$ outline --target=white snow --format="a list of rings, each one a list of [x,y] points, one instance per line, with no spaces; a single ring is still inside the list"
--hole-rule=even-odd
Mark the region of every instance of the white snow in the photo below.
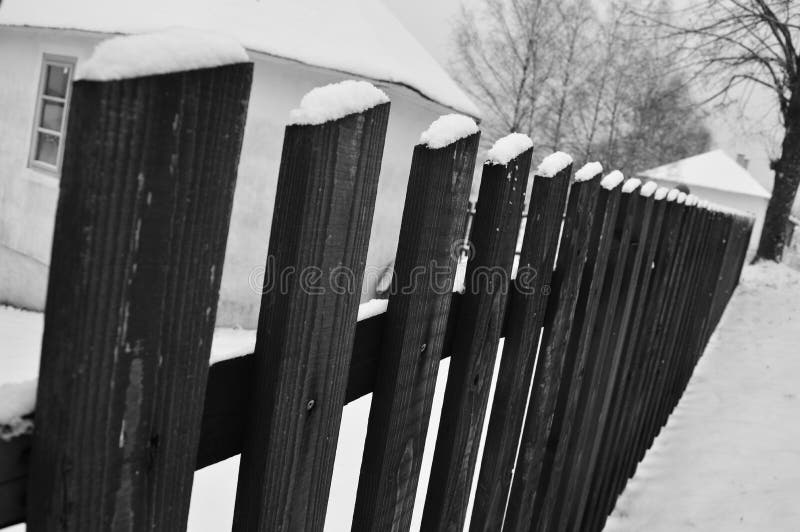
[[[608,174],[602,179],[600,184],[604,188],[609,190],[613,189],[619,185],[624,179],[623,173],[618,170],[614,170]]]
[[[3,0],[0,12],[0,25],[72,29],[95,33],[124,34],[148,33],[177,26],[228,34],[248,50],[353,76],[408,86],[430,99],[461,113],[479,118],[480,110],[431,55],[402,25],[383,2],[371,0],[306,0],[302,1],[266,0],[108,0]]]
[[[663,200],[667,197],[669,190],[667,187],[658,187],[655,193],[654,198],[654,199],[659,201]]]
[[[588,162],[576,172],[574,178],[576,182],[586,181],[590,180],[596,176],[602,174],[603,170],[602,165],[598,162]]]
[[[640,190],[640,195],[646,197],[651,197],[658,188],[657,182],[649,181],[643,185]]]
[[[763,262],[744,268],[741,283],[698,365],[682,399],[621,497],[606,527],[605,532],[743,531],[750,532],[798,530],[800,519],[800,422],[800,362],[797,346],[800,341],[800,273],[775,263]]]
[[[457,114],[448,114],[440,117],[430,124],[427,130],[421,134],[419,143],[431,149],[437,149],[445,147],[461,139],[469,136],[479,131],[478,126],[474,120],[468,116]]]
[[[527,135],[519,133],[512,133],[494,142],[493,146],[488,152],[488,162],[492,164],[502,165],[506,165],[513,159],[533,147],[533,142]]]
[[[553,177],[565,168],[573,163],[573,158],[568,154],[561,151],[557,151],[544,158],[538,167],[535,175],[542,177]]]
[[[689,194],[686,199],[686,205],[689,206],[696,206],[698,202],[698,197],[693,194]]]
[[[641,184],[641,180],[637,178],[630,178],[623,183],[622,193],[631,193],[638,188]]]
[[[43,324],[42,314],[23,311],[0,305],[0,438],[9,438],[26,432],[32,428],[31,422],[22,418],[32,412],[36,396],[36,384],[41,346],[41,335]]]
[[[676,201],[680,193],[680,191],[674,188],[670,189],[667,195],[667,201]]]
[[[386,312],[388,305],[388,299],[373,299],[361,304],[359,307],[357,321],[362,321]]]
[[[683,192],[679,192],[677,199],[677,203],[679,204],[683,204],[685,203],[688,196],[687,194]]]
[[[318,124],[339,119],[351,114],[362,112],[389,101],[388,95],[370,83],[365,81],[346,80],[341,82],[335,83],[312,89],[301,100],[300,107],[291,111],[289,124],[306,125]]]
[[[0,438],[9,438],[28,431],[33,425],[23,417],[34,412],[44,321],[42,313],[19,310],[5,306],[0,306],[0,387]],[[250,354],[254,351],[256,339],[256,331],[251,329],[231,328],[215,328],[209,361],[210,365],[226,360]],[[388,300],[374,300],[360,304],[358,312],[358,322],[382,313],[386,311]]]
[[[109,81],[215,67],[232,64],[248,62],[249,58],[243,47],[235,40],[228,36],[212,32],[181,28],[175,28],[153,33],[115,37],[99,43],[87,61],[78,63],[75,80]]]

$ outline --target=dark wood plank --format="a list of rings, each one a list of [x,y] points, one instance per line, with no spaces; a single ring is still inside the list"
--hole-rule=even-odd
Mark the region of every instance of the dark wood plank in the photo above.
[[[390,105],[384,103],[360,113],[315,125],[290,125],[286,129],[269,244],[266,271],[272,274],[265,279],[255,347],[250,414],[245,432],[233,522],[233,531],[323,530],[352,349]]]
[[[646,329],[647,310],[656,304],[651,298],[651,285],[655,270],[653,267],[660,242],[666,204],[659,200],[654,207],[654,212],[649,230],[640,243],[643,248],[644,257],[636,286],[636,306],[629,326],[624,348],[627,352],[624,356],[631,360],[627,379],[626,402],[621,408],[621,421],[627,428],[623,430],[623,438],[627,439],[627,432],[630,428],[638,395],[646,376],[647,361],[637,349],[638,342],[640,337]],[[653,201],[651,196],[647,202]]]
[[[421,144],[415,147],[402,222],[394,271],[398,290],[390,296],[369,420],[353,521],[353,531],[409,530],[437,374],[448,316],[457,254],[453,252],[453,243],[461,240],[480,133],[476,133],[441,148],[433,149]]]
[[[56,221],[46,309],[27,502],[28,530],[183,530],[186,526],[220,281],[253,67],[249,63],[110,82],[78,81],[74,86]]]
[[[636,218],[637,204],[642,201],[638,194],[624,196],[617,222],[617,249],[612,256],[606,275],[606,282],[600,304],[605,316],[597,320],[588,348],[590,357],[586,364],[586,373],[577,400],[574,429],[565,435],[560,445],[550,489],[541,520],[543,529],[566,530],[574,518],[575,501],[578,489],[576,485],[584,480],[592,453],[592,445],[596,440],[599,431],[598,418],[605,419],[606,393],[609,382],[614,377],[619,358],[619,351],[614,348],[625,312],[631,313],[627,289],[636,278],[636,271],[631,279],[630,276],[636,257],[629,254]],[[626,290],[621,290],[624,282]]]
[[[502,523],[518,443],[548,297],[551,292],[551,279],[573,165],[569,165],[552,177],[534,176],[530,202],[517,275],[508,304],[505,339],[483,452],[470,526],[472,532],[500,530]]]
[[[514,259],[531,162],[532,148],[505,165],[485,162],[475,216],[472,226],[471,248],[473,252],[465,273],[465,290],[456,326],[449,371],[421,526],[425,530],[453,530],[463,528],[498,346],[502,330]]]
[[[653,197],[645,199],[640,198],[633,222],[635,229],[631,246],[631,256],[625,270],[624,305],[619,324],[615,326],[615,339],[611,356],[616,362],[604,393],[602,411],[606,414],[604,422],[590,451],[590,465],[577,492],[577,505],[569,517],[570,528],[575,528],[581,520],[586,521],[586,513],[591,514],[598,501],[600,493],[596,485],[598,480],[604,477],[606,466],[606,457],[609,453],[609,442],[622,413],[619,408],[622,392],[627,385],[627,378],[632,363],[631,350],[627,348],[627,340],[632,330],[638,326],[643,300],[641,286],[645,283],[649,270],[650,263],[647,259],[650,247],[647,245],[654,208]],[[588,523],[580,524],[580,529],[590,530]]]
[[[504,525],[509,530],[517,530],[530,523],[531,497],[537,484],[543,460],[550,420],[555,409],[568,346],[574,327],[579,327],[574,320],[589,250],[596,248],[599,237],[599,228],[603,223],[608,194],[606,190],[600,191],[600,174],[587,181],[581,181],[573,184],[554,276],[554,292],[557,296],[549,300],[540,348],[533,377],[533,381],[515,467]]]
[[[534,442],[526,438],[531,417],[526,421],[503,529],[512,530],[538,529],[542,524],[543,511],[560,436],[571,422],[575,404],[572,392],[579,384],[585,366],[587,341],[594,324],[613,240],[621,197],[621,188],[618,184],[612,189],[600,188],[589,240],[586,244],[587,251],[583,274],[578,288],[576,305],[570,324],[571,329],[562,353],[563,365],[552,412],[547,414],[546,426],[536,426],[538,441],[534,444],[544,447],[536,448],[531,446]],[[520,458],[524,452],[528,455],[533,454],[539,458],[539,462],[529,462],[520,466]]]

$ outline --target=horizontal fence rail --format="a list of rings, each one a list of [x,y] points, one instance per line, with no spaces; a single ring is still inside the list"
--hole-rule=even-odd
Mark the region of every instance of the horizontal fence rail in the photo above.
[[[254,354],[207,365],[253,65],[241,64],[113,82],[76,82],[55,235],[34,433],[0,441],[0,527],[28,520],[29,531],[184,530],[194,471],[242,453],[234,530],[321,530],[324,525],[343,406],[371,392],[373,397],[353,519],[353,531],[409,530],[414,508],[421,504],[423,530],[520,531],[599,531],[641,460],[678,402],[739,281],[754,220],[615,172],[604,177],[599,163],[588,164],[573,175],[571,158],[557,152],[533,173],[521,250],[515,255],[531,164],[530,138],[513,157],[486,162],[473,220],[467,224],[468,198],[481,133],[468,117],[442,117],[464,133],[421,142],[414,150],[387,312],[361,321],[356,320],[390,106],[383,96],[377,104],[328,120],[290,125],[286,130],[266,272],[290,270],[299,274],[274,293],[265,285]],[[440,359],[452,356],[425,500],[416,497]],[[454,276],[466,250],[464,293],[453,293]],[[333,272],[341,271],[345,288],[333,286]]]

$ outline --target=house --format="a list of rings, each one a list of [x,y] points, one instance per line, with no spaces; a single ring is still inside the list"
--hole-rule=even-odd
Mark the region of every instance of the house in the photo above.
[[[715,150],[651,169],[638,174],[640,178],[652,180],[663,186],[672,187],[682,184],[689,188],[692,193],[708,201],[741,211],[754,216],[755,222],[749,248],[753,254],[757,247],[770,194],[747,170],[745,160],[736,161],[721,150]]]
[[[218,324],[252,327],[256,324],[283,137],[289,113],[309,89],[345,79],[366,79],[388,93],[392,104],[362,297],[371,297],[380,271],[394,258],[413,147],[430,122],[442,114],[457,112],[477,118],[478,109],[449,76],[378,0],[315,0],[293,1],[271,0],[69,0],[4,0],[0,6],[0,157],[0,302],[36,310],[44,306],[66,119],[69,111],[70,83],[77,65],[86,60],[99,42],[114,35],[156,31],[172,27],[185,27],[227,34],[239,40],[256,63],[221,289]]]

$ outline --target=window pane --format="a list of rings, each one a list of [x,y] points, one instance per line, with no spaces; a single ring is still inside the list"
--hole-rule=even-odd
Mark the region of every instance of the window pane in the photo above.
[[[55,166],[57,165],[59,141],[57,136],[46,133],[38,132],[36,155],[36,160]]]
[[[40,125],[45,128],[56,131],[61,131],[62,117],[63,119],[64,104],[45,100],[43,104],[41,115]]]
[[[56,65],[47,65],[45,89],[45,95],[63,98],[66,98],[67,89],[67,85],[69,74],[69,68],[64,66]]]

